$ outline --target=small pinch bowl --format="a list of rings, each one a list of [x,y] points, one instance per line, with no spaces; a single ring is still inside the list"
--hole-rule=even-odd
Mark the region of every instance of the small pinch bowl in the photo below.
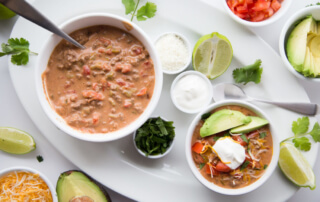
[[[257,22],[253,22],[245,20],[242,19],[232,12],[230,8],[228,7],[227,2],[226,0],[221,0],[223,5],[223,6],[230,17],[237,22],[243,25],[250,27],[262,27],[268,25],[269,25],[275,22],[283,16],[289,8],[293,0],[284,0],[281,4],[281,8],[270,17],[269,18],[262,21]]]
[[[42,108],[47,116],[55,125],[58,128],[69,135],[78,139],[91,142],[106,142],[116,140],[131,134],[147,120],[157,105],[161,93],[163,80],[163,75],[158,57],[155,50],[153,43],[144,31],[136,25],[124,18],[112,14],[100,13],[88,13],[73,18],[61,25],[60,28],[67,33],[70,33],[79,29],[97,25],[107,25],[122,29],[136,37],[145,47],[147,49],[154,64],[155,76],[155,85],[153,94],[148,105],[140,116],[135,120],[124,127],[112,132],[104,133],[86,133],[75,129],[68,125],[63,118],[57,114],[48,101],[45,89],[42,82],[42,74],[45,70],[49,59],[52,52],[56,46],[62,39],[56,35],[52,34],[46,42],[40,52],[36,66],[35,75],[37,96]]]
[[[16,171],[25,171],[37,174],[39,174],[39,175],[47,185],[50,190],[52,196],[53,202],[58,202],[56,191],[55,187],[53,185],[45,175],[38,171],[32,168],[27,167],[23,166],[15,166],[17,167],[12,167],[1,170],[0,171],[0,178],[8,173]]]
[[[276,167],[278,162],[279,154],[280,149],[279,142],[273,122],[267,116],[263,111],[254,105],[243,101],[231,100],[226,100],[228,101],[223,101],[212,104],[205,109],[196,116],[190,125],[187,134],[186,138],[185,147],[186,156],[189,167],[196,178],[206,187],[211,190],[221,194],[230,195],[239,195],[247,193],[253,191],[259,187],[269,179]],[[271,161],[268,167],[263,175],[255,182],[247,186],[240,188],[234,189],[221,187],[215,184],[210,182],[202,176],[195,164],[192,157],[192,153],[191,146],[192,136],[196,126],[201,119],[201,115],[210,112],[215,109],[222,106],[226,106],[227,105],[234,105],[241,106],[250,110],[256,113],[260,117],[267,119],[269,122],[269,126],[273,141],[273,152]]]
[[[294,68],[288,60],[286,52],[286,48],[287,40],[290,34],[295,26],[296,23],[308,16],[311,15],[318,21],[320,20],[320,6],[311,6],[309,7],[305,7],[298,11],[289,18],[284,25],[280,34],[279,41],[279,50],[282,60],[287,68],[293,75],[302,80],[319,83],[320,82],[320,78],[312,78],[306,77],[295,70]]]

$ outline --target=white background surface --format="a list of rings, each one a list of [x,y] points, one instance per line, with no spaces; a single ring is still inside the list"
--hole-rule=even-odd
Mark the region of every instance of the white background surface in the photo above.
[[[63,157],[42,135],[30,119],[21,104],[16,94],[11,81],[8,69],[7,58],[5,57],[0,58],[0,126],[9,126],[18,128],[24,130],[33,135],[37,143],[37,149],[29,154],[20,156],[12,155],[0,152],[0,170],[7,167],[23,165],[31,167],[40,171],[43,173],[55,184],[61,172],[77,168]],[[260,36],[278,53],[278,39],[282,27],[286,20],[290,16],[296,11],[304,7],[308,4],[317,2],[317,0],[309,0],[299,1],[295,0],[286,14],[277,22],[263,28],[252,28],[251,30]],[[301,189],[289,200],[290,202],[307,201],[319,201],[320,193],[318,190],[320,186],[319,180],[320,174],[320,156],[318,156],[317,161],[314,167],[314,171],[317,179],[317,188],[314,192],[307,189]],[[0,43],[6,42],[10,35],[11,30],[17,18],[17,16],[9,20],[0,20]],[[320,104],[320,95],[318,94],[317,85],[311,83],[303,82],[296,80],[304,86],[312,102]],[[110,190],[109,192],[113,201],[132,201]],[[223,9],[221,2],[217,0],[204,0],[214,6]],[[41,163],[38,163],[36,156],[41,154],[45,160]]]

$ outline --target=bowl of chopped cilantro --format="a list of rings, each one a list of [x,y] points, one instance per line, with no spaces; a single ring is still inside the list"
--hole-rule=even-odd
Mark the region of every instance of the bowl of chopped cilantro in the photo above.
[[[175,134],[175,128],[172,121],[167,120],[162,117],[151,117],[137,130],[133,133],[133,139],[134,145],[138,152],[142,155],[149,158],[154,159],[160,158],[168,154],[171,150],[173,146]]]

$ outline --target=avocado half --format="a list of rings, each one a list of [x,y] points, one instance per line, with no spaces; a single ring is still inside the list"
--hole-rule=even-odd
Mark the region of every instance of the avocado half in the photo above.
[[[246,124],[250,123],[251,122],[251,118],[246,116],[242,113],[241,112],[227,109],[223,109],[214,113],[207,119],[206,120],[203,125],[200,129],[200,136],[203,137],[209,136],[229,129]]]
[[[111,200],[108,194],[101,184],[100,184],[82,171],[74,170],[70,170],[60,174],[57,184],[56,189],[59,202],[110,202]]]

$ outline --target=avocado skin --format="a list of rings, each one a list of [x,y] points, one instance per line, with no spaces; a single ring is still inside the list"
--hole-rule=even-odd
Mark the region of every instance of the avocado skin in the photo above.
[[[69,199],[61,198],[64,196],[61,196],[62,191],[67,190],[71,190],[70,187],[64,187],[63,183],[64,179],[69,177],[71,175],[75,174],[80,176],[84,179],[86,179],[89,185],[94,186],[97,192],[104,196],[105,197],[100,200],[95,202],[105,201],[109,202],[113,202],[112,201],[109,195],[102,185],[98,182],[82,171],[78,170],[71,170],[61,173],[60,175],[57,182],[56,190],[59,202],[68,202],[73,198],[67,198]],[[87,195],[84,191],[83,195],[85,196]],[[76,186],[80,185],[78,184],[80,183],[76,183]]]
[[[246,116],[240,112],[238,111],[226,109],[222,109],[214,113],[207,119],[206,120],[203,125],[200,129],[200,136],[203,137],[209,136],[229,129],[246,124],[250,122],[251,122],[251,118]]]
[[[251,116],[250,115],[251,121],[251,122],[245,125],[244,125],[231,129],[230,132],[235,134],[238,133],[247,133],[258,129],[268,124],[269,122],[265,119],[259,117]]]

